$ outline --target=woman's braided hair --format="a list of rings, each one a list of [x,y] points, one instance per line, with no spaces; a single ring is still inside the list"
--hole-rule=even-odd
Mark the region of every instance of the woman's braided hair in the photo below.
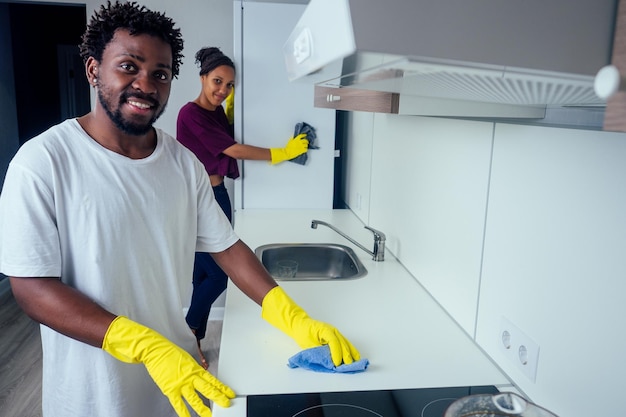
[[[223,54],[219,48],[215,47],[205,47],[198,51],[195,56],[195,61],[198,66],[199,64],[200,70],[199,75],[204,75],[210,72],[216,68],[223,65],[229,66],[235,70],[235,66],[232,60],[227,56]]]
[[[172,76],[177,78],[182,60],[183,41],[180,29],[174,27],[174,22],[162,13],[149,10],[144,6],[140,6],[135,2],[121,2],[117,0],[112,4],[110,0],[105,5],[101,5],[100,9],[94,13],[82,37],[82,42],[79,46],[82,59],[86,62],[89,57],[93,57],[96,61],[101,62],[104,50],[118,29],[128,30],[131,35],[145,34],[160,38],[171,46],[173,59],[172,66]]]

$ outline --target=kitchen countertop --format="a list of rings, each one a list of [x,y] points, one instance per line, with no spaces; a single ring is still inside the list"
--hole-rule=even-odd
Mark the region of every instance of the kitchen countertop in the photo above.
[[[277,210],[247,209],[237,211],[234,221],[235,229],[240,237],[252,250],[261,245],[271,243],[338,243],[351,247],[369,272],[366,276],[352,280],[278,282],[285,290],[311,317],[335,325],[371,363],[365,372],[354,374],[338,374],[318,373],[301,369],[289,369],[287,359],[301,350],[292,339],[262,320],[260,307],[250,300],[230,282],[228,286],[218,367],[218,378],[238,393],[228,409],[214,406],[213,417],[244,417],[247,413],[245,396],[255,394],[367,390],[480,385],[495,385],[501,390],[515,390],[508,379],[393,256],[389,251],[383,262],[376,262],[366,253],[328,228],[320,225],[316,230],[310,227],[312,219],[327,221],[369,249],[373,247],[373,236],[350,210]]]

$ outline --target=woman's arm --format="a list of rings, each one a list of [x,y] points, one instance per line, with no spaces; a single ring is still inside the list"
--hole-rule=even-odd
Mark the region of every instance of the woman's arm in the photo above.
[[[267,160],[274,164],[289,160],[307,152],[308,146],[308,141],[305,134],[299,134],[289,140],[284,148],[262,148],[249,145],[235,144],[227,148],[223,153],[235,159],[262,160]]]
[[[59,278],[52,277],[48,278],[38,278],[10,277],[11,288],[17,302],[30,318],[67,336],[96,347],[101,347],[108,328],[116,316],[106,310],[77,290],[61,282]]]
[[[224,150],[223,153],[230,157],[235,159],[246,160],[262,160],[271,161],[271,152],[269,148],[256,147],[255,146],[236,143]]]

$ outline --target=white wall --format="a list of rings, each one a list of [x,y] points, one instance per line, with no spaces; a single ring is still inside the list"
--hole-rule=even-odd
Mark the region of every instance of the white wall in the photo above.
[[[405,116],[359,113],[351,114],[346,199],[351,208],[357,204],[356,194],[361,195],[360,209],[352,209],[367,224],[388,234],[389,248],[462,327],[516,383],[518,387],[534,401],[563,416],[611,415],[616,405],[605,398],[620,398],[626,364],[622,357],[626,344],[620,323],[626,312],[626,304],[621,300],[626,292],[624,253],[626,246],[626,163],[626,134]],[[541,347],[535,382],[528,378],[501,349],[500,325],[504,316]]]
[[[372,227],[379,228],[388,235],[388,246],[469,333],[474,325],[485,215],[486,210],[490,152],[492,140],[492,124],[431,118],[393,117],[377,114],[375,118],[370,209],[370,220]]]

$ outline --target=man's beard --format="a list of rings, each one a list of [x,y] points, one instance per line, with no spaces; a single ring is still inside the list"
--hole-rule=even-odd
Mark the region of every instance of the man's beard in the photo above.
[[[137,94],[132,96],[125,92],[121,95],[119,105],[115,111],[112,110],[103,93],[100,85],[97,91],[98,99],[100,102],[106,113],[118,129],[127,134],[137,136],[146,134],[151,130],[153,125],[165,110],[165,106],[157,113],[153,117],[150,121],[145,124],[139,124],[126,120],[122,115],[120,110],[123,103],[127,102],[130,97],[138,97],[152,101],[155,105],[159,105],[156,100]]]

